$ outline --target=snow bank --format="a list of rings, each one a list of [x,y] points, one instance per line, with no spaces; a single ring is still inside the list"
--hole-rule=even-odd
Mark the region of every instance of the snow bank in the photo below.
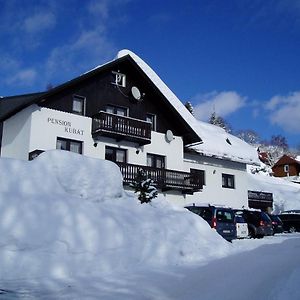
[[[118,58],[128,55],[133,59],[149,78],[157,87],[170,103],[178,112],[187,123],[191,126],[201,139],[203,143],[192,146],[197,152],[202,153],[208,156],[214,156],[240,162],[249,163],[259,163],[258,157],[256,149],[245,142],[234,136],[227,133],[224,129],[198,120],[189,112],[177,97],[153,70],[153,69],[139,57],[131,51],[125,49],[118,52],[117,57]]]
[[[296,209],[300,209],[300,184],[293,183],[278,177],[272,177],[264,175],[258,174],[248,174],[248,189],[251,190],[267,192],[273,193],[273,203],[274,213],[279,213],[286,210]]]
[[[102,275],[117,270],[132,268],[139,265],[173,265],[199,262],[228,254],[232,245],[224,240],[199,217],[181,208],[176,208],[160,199],[155,200],[152,204],[140,204],[133,195],[126,194],[122,187],[121,175],[117,166],[109,161],[98,160],[63,151],[50,151],[29,162],[0,158],[0,279],[17,279],[39,277],[50,277],[63,278],[81,275],[82,276]]]

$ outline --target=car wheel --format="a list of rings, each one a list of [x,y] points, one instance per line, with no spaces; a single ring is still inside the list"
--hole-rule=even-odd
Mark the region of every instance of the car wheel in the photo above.
[[[256,237],[255,233],[253,229],[249,229],[249,238],[255,238]]]
[[[296,232],[296,228],[293,226],[292,225],[289,229],[289,232],[292,233]]]

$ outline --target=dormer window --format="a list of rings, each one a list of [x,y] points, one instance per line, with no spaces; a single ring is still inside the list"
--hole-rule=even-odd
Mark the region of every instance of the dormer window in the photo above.
[[[126,87],[126,75],[118,72],[112,71],[112,73],[114,76],[114,82],[111,82],[114,84],[121,87]]]

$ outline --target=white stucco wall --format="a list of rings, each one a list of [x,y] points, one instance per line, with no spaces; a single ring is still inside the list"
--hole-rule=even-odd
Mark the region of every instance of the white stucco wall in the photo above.
[[[39,107],[34,104],[4,122],[1,156],[28,160],[28,153],[37,150],[48,150],[55,149],[57,137],[81,141],[83,142],[83,154],[90,157],[105,159],[105,146],[119,147],[127,150],[127,161],[132,164],[147,165],[147,153],[151,153],[161,155],[166,157],[166,169],[190,172],[191,168],[205,170],[205,182],[206,184],[201,192],[197,192],[192,195],[184,195],[179,191],[170,191],[162,194],[167,200],[178,205],[183,206],[192,203],[203,203],[220,204],[238,208],[243,206],[247,207],[248,202],[246,169],[244,164],[238,163],[192,154],[184,154],[183,141],[181,137],[175,136],[173,140],[169,143],[165,140],[165,134],[152,132],[151,140],[151,144],[139,147],[138,144],[126,141],[122,141],[118,142],[113,139],[105,137],[100,137],[96,140],[97,144],[95,148],[95,141],[92,137],[91,132],[92,119],[87,117]],[[222,173],[230,174],[235,176],[235,189],[222,188]]]
[[[165,140],[165,134],[156,132],[152,132],[151,143],[141,147],[137,144],[123,140],[118,142],[113,139],[105,137],[100,137],[95,141],[91,135],[91,129],[92,119],[87,117],[39,107],[33,104],[30,108],[22,111],[8,120],[5,126],[3,134],[4,138],[3,156],[24,159],[28,159],[28,153],[37,150],[48,150],[55,149],[57,137],[81,141],[83,142],[83,154],[91,157],[104,159],[105,155],[105,146],[119,147],[127,150],[127,155],[128,163],[145,165],[147,161],[147,153],[151,153],[161,155],[166,157],[166,168],[176,170],[182,171],[184,167],[183,162],[183,141],[181,137],[175,136],[173,140],[169,143]],[[95,148],[95,142],[97,142],[97,146]]]
[[[205,171],[205,183],[202,192],[198,192],[193,195],[186,195],[184,202],[185,205],[193,203],[206,203],[223,205],[235,208],[248,207],[248,192],[246,170],[246,165],[244,164],[197,155],[185,155],[184,163],[187,168],[191,168],[200,169]],[[234,175],[235,184],[235,188],[222,188],[222,173]]]
[[[3,130],[1,150],[1,155],[2,157],[22,159],[23,160],[27,160],[28,158],[29,142],[30,138],[31,118],[31,114],[35,107],[30,106],[32,107],[28,107],[17,114],[6,120],[3,124]]]

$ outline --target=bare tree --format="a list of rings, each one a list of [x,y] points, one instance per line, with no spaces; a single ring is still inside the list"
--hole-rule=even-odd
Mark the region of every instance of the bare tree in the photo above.
[[[258,146],[260,143],[260,137],[258,133],[251,129],[247,129],[245,130],[241,130],[236,133],[236,136],[241,139],[248,143],[249,144],[254,146]]]

